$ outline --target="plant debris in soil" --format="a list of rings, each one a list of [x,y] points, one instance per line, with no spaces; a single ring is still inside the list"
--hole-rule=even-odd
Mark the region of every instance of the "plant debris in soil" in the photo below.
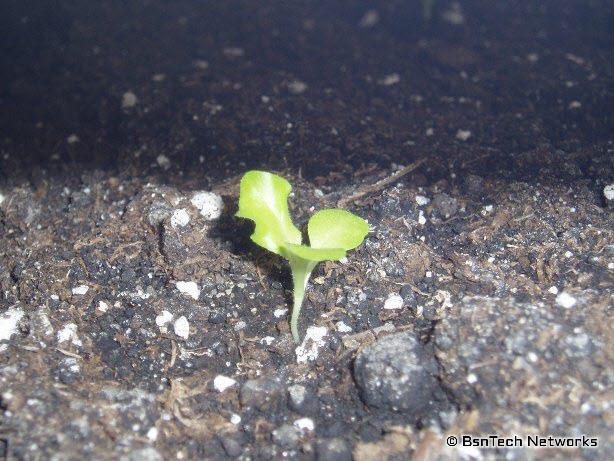
[[[190,2],[151,2],[139,13],[113,5],[93,6],[103,22],[77,4],[48,11],[41,5],[18,30],[19,6],[14,4],[4,16],[17,48],[37,53],[40,70],[53,84],[44,95],[27,72],[30,55],[3,57],[13,60],[1,118],[10,136],[3,140],[0,169],[0,453],[9,459],[254,460],[287,459],[333,461],[464,459],[524,459],[543,456],[605,459],[611,451],[613,334],[610,320],[614,285],[613,155],[605,99],[611,99],[611,69],[594,50],[605,33],[598,20],[590,33],[576,26],[556,47],[535,37],[554,36],[575,10],[551,6],[549,17],[527,5],[526,21],[518,26],[511,6],[437,2],[431,23],[398,3],[376,9],[357,1],[343,13],[332,6],[245,2],[243,22],[232,1],[201,11]],[[241,175],[251,167],[279,172],[293,184],[290,211],[302,228],[314,211],[341,206],[369,221],[370,232],[364,243],[341,261],[319,264],[311,277],[300,320],[301,344],[295,344],[290,333],[291,279],[286,262],[251,243],[252,223],[235,218]],[[544,451],[446,446],[448,435],[596,436],[599,447]],[[477,27],[475,18],[495,18],[482,29],[484,43],[467,33]],[[505,38],[514,24],[524,32],[516,42]],[[22,34],[38,27],[38,44],[32,45]],[[54,68],[61,49],[66,72]],[[583,15],[602,17],[586,5]]]

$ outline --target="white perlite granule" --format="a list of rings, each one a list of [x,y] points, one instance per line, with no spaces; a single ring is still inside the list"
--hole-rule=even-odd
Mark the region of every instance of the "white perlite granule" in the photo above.
[[[471,137],[472,133],[470,132],[472,131],[459,129],[456,134],[456,139],[463,141],[466,141]]]
[[[222,197],[212,192],[202,191],[194,194],[191,200],[192,205],[197,208],[202,216],[207,220],[216,220],[221,216],[224,206]]]
[[[397,73],[392,73],[378,80],[378,84],[385,86],[391,86],[396,84],[400,82],[401,79],[399,74]]]
[[[430,200],[426,197],[422,195],[416,195],[415,199],[416,203],[420,206],[423,206],[428,204]]]
[[[178,209],[173,212],[170,220],[172,228],[183,227],[189,223],[190,219],[189,215],[185,209]]]
[[[402,308],[403,306],[403,299],[400,295],[396,294],[391,294],[386,300],[383,308],[386,310],[397,310]]]
[[[169,311],[164,310],[160,315],[156,316],[155,321],[155,322],[158,327],[162,327],[164,326],[172,320],[173,316]]]
[[[123,94],[122,99],[122,108],[126,109],[134,107],[137,104],[138,100],[137,96],[136,96],[133,92],[129,91]]]
[[[195,300],[199,300],[198,299],[200,295],[200,290],[197,284],[191,281],[187,282],[183,281],[177,281],[176,284],[177,289],[182,293],[189,296]]]
[[[189,336],[190,331],[189,322],[185,316],[180,316],[174,323],[174,331],[176,335],[182,338],[187,340]]]
[[[287,84],[289,91],[293,94],[300,94],[306,91],[308,87],[309,86],[305,83],[299,80],[295,80],[290,82]]]
[[[297,347],[295,351],[297,356],[297,363],[303,363],[315,360],[318,356],[320,348],[324,346],[325,343],[324,338],[327,334],[327,328],[323,327],[309,326],[301,345]]]
[[[82,285],[72,288],[72,294],[77,295],[84,295],[89,291],[89,287],[86,285]]]
[[[73,323],[67,323],[57,334],[57,342],[60,344],[66,342],[71,342],[73,345],[80,346],[83,345],[77,335],[77,325]]]
[[[169,169],[171,165],[171,161],[170,160],[166,155],[161,154],[157,156],[156,161],[159,166],[163,169],[165,170]]]
[[[0,315],[0,340],[9,340],[12,335],[18,332],[18,324],[24,314],[22,309],[13,307],[9,309],[5,312]]]
[[[219,392],[223,392],[227,389],[233,386],[237,383],[237,381],[231,378],[221,375],[219,375],[214,378],[213,387]]]
[[[577,301],[576,298],[565,292],[561,292],[556,298],[556,304],[564,308],[568,309],[574,307]]]
[[[314,421],[310,418],[305,417],[299,419],[294,422],[294,426],[299,429],[303,431],[314,431],[315,427],[315,425]]]

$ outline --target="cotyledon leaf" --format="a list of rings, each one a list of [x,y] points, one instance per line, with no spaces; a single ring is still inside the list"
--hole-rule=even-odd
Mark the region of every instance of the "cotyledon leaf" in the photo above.
[[[239,209],[236,216],[253,220],[256,228],[250,238],[259,245],[277,254],[282,254],[282,246],[287,243],[300,245],[302,240],[300,231],[294,225],[289,214],[287,198],[292,188],[288,181],[281,177],[271,173],[253,170],[246,173],[241,180],[240,187]]]
[[[325,209],[314,214],[309,221],[308,226],[308,232],[311,248],[341,248],[345,250],[350,250],[355,248],[360,245],[369,231],[369,225],[365,220],[347,211],[340,209]]]

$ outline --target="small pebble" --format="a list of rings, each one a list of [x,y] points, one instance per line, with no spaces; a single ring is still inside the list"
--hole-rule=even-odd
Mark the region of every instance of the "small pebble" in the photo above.
[[[272,432],[272,437],[273,441],[276,445],[289,448],[297,445],[300,439],[300,433],[299,429],[293,426],[288,424],[284,424],[276,429]]]
[[[301,408],[305,400],[307,394],[307,390],[304,386],[297,384],[288,387],[288,392],[290,400],[290,406],[294,409]]]
[[[457,200],[447,194],[443,193],[437,193],[433,198],[432,205],[436,208],[440,215],[447,219],[453,216],[457,213],[459,208]]]
[[[242,386],[240,392],[240,399],[242,407],[252,407],[267,414],[273,414],[286,406],[287,395],[287,391],[284,385],[277,377],[264,376],[262,377],[248,380]]]
[[[225,451],[227,455],[233,458],[237,457],[241,454],[243,450],[241,445],[239,441],[234,437],[227,435],[222,435],[220,440]]]

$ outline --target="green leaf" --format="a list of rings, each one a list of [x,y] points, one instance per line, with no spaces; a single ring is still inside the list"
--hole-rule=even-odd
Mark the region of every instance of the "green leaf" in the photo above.
[[[350,250],[355,248],[360,245],[369,231],[369,225],[365,220],[347,211],[340,209],[327,209],[318,212],[311,217],[308,224],[308,232],[311,248],[340,248],[346,250]]]
[[[285,244],[283,254],[287,259],[291,259],[292,257],[299,258],[309,261],[316,262],[331,260],[339,260],[346,256],[346,251],[341,248],[315,248],[304,245]]]
[[[277,254],[282,254],[282,246],[287,243],[300,245],[302,240],[300,231],[294,225],[289,214],[287,199],[292,188],[288,181],[281,177],[271,173],[253,170],[246,173],[241,180],[240,187],[239,209],[236,216],[249,219],[255,222],[255,229],[250,238],[257,244]]]

